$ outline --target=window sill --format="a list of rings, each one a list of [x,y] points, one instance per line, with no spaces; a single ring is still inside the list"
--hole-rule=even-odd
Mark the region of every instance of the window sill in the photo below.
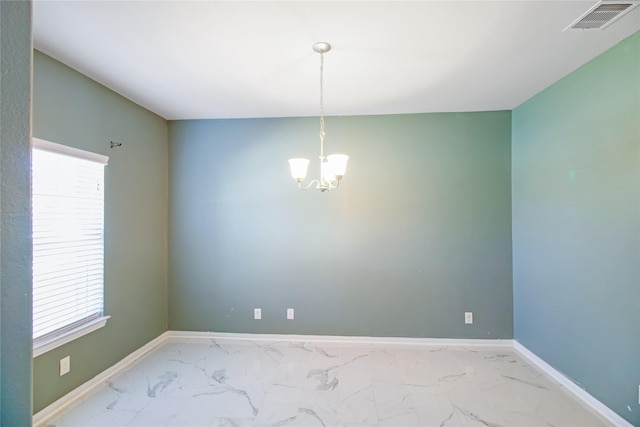
[[[103,316],[83,324],[74,329],[68,331],[63,334],[53,337],[49,340],[34,344],[33,349],[33,358],[34,358],[63,345],[105,326],[110,316]]]

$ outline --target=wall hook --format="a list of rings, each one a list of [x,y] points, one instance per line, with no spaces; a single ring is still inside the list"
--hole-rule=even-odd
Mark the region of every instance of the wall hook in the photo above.
[[[111,143],[110,148],[121,147],[122,145],[122,143],[119,143],[111,141],[110,143],[110,145]]]

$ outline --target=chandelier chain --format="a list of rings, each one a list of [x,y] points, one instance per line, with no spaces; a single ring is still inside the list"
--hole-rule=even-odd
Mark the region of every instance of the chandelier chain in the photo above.
[[[323,80],[324,58],[324,54],[322,51],[320,54],[320,132],[319,136],[320,136],[321,149],[320,155],[322,159],[324,155],[323,150],[325,132],[324,109],[323,94]]]

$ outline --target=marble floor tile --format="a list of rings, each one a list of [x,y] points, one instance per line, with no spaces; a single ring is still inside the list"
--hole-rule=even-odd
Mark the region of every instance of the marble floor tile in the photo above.
[[[499,427],[503,426],[606,427],[609,423],[584,406],[553,381],[510,349],[495,347],[424,346],[393,344],[386,345],[366,344],[201,339],[197,340],[173,340],[156,349],[79,401],[56,419],[48,422],[46,427],[144,427],[167,426],[198,427],[221,426],[396,426],[427,426],[446,427],[469,426]]]

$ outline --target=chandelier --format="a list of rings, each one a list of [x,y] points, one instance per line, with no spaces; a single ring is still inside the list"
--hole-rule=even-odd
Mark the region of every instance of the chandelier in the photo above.
[[[320,178],[312,181],[306,185],[302,184],[305,179],[310,161],[303,158],[295,158],[289,159],[289,163],[292,176],[297,183],[299,188],[303,190],[308,189],[315,184],[316,188],[322,192],[334,189],[338,186],[341,179],[344,176],[348,159],[348,155],[342,154],[335,154],[324,156],[325,123],[324,118],[323,81],[324,57],[324,53],[328,52],[331,48],[330,44],[325,42],[318,42],[313,45],[313,50],[320,54],[320,131],[319,135],[320,141]]]

